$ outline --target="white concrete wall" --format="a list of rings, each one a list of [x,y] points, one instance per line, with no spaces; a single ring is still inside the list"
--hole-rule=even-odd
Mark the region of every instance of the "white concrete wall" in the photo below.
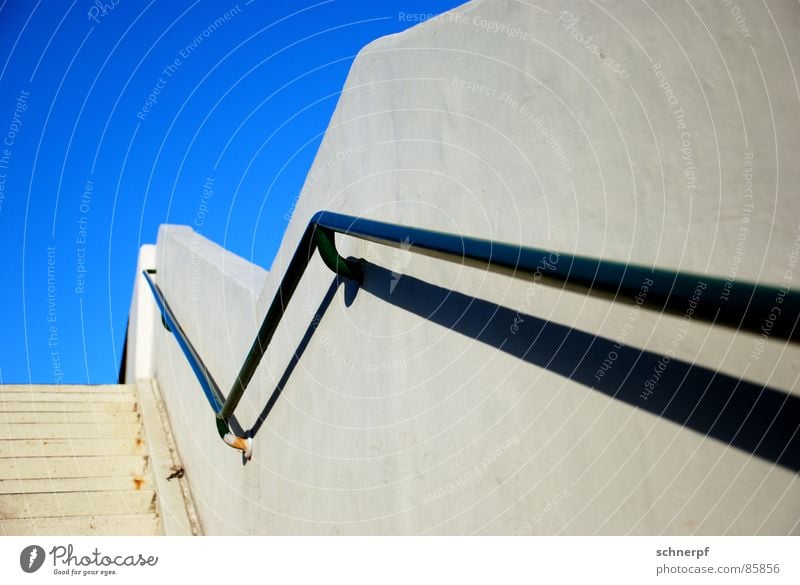
[[[157,327],[157,376],[206,533],[349,534],[371,533],[704,534],[798,533],[800,498],[796,472],[740,446],[765,447],[739,434],[739,447],[719,440],[748,395],[797,401],[798,347],[768,338],[758,354],[759,337],[539,286],[340,237],[340,249],[371,262],[362,290],[338,289],[322,317],[314,318],[333,275],[315,258],[238,413],[246,429],[253,425],[313,320],[319,322],[273,410],[255,437],[255,456],[247,466],[216,437],[211,411],[170,334]],[[749,30],[739,31],[731,3],[518,2],[478,0],[406,32],[376,41],[360,52],[269,274],[178,227],[162,228],[158,243],[158,278],[187,332],[223,388],[228,389],[310,216],[322,209],[575,253],[794,287],[792,247],[798,235],[800,104],[792,63],[800,63],[800,9],[789,1],[741,7]],[[637,397],[665,353],[673,357],[648,401]],[[651,405],[685,406],[689,429]],[[593,377],[619,340],[626,345],[601,381]],[[673,98],[659,84],[655,63],[666,76]]]
[[[127,343],[128,348],[126,360],[125,379],[132,383],[137,380],[154,378],[155,370],[155,346],[154,342],[155,328],[160,321],[157,305],[153,300],[148,286],[142,271],[156,268],[156,245],[148,244],[140,247],[128,324]]]

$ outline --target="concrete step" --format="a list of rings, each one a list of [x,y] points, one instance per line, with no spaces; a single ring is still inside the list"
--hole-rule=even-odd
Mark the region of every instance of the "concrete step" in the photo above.
[[[0,458],[25,457],[67,457],[97,455],[104,456],[144,455],[148,451],[145,439],[141,437],[133,438],[111,439],[107,438],[101,441],[90,439],[54,439],[0,440]]]
[[[15,402],[11,401],[4,402],[0,400],[0,412],[10,413],[13,412],[77,412],[92,413],[111,412],[138,412],[139,408],[137,402],[38,402],[34,403],[30,401],[26,402]]]
[[[127,491],[131,490],[138,491],[145,489],[154,489],[149,474],[141,477],[134,476],[84,477],[62,478],[9,479],[0,481],[0,494],[50,493],[61,492]]]
[[[199,533],[199,525],[188,516],[191,502],[185,480],[166,481],[179,459],[169,438],[168,423],[154,382],[144,381],[134,385],[72,386],[0,385],[0,534],[97,535],[142,535]]]
[[[129,424],[100,423],[96,424],[84,423],[42,423],[16,424],[0,423],[0,440],[29,439],[97,439],[138,437],[142,431],[141,423],[137,422]]]
[[[40,403],[83,402],[90,404],[105,403],[134,403],[136,400],[136,395],[128,392],[99,392],[95,393],[81,392],[19,392],[5,391],[0,394],[0,405],[6,402]]]
[[[4,459],[0,464],[0,480],[13,479],[29,479],[52,478],[56,479],[74,477],[100,477],[111,476],[140,477],[146,473],[148,456],[125,456],[113,457],[97,456],[75,457],[36,457]]]
[[[0,534],[5,535],[33,536],[37,535],[56,536],[71,536],[75,535],[90,536],[145,536],[159,534],[161,530],[159,516],[152,513],[145,514],[93,516],[73,517],[50,517],[0,520]]]
[[[98,412],[84,411],[48,411],[44,412],[30,411],[6,412],[0,414],[0,424],[21,424],[64,423],[68,424],[85,423],[97,424],[102,423],[125,424],[140,424],[141,418],[139,412],[132,411],[102,411]]]
[[[0,518],[18,518],[65,517],[76,516],[132,514],[156,514],[156,493],[150,490],[128,491],[63,492],[49,493],[0,494]]]

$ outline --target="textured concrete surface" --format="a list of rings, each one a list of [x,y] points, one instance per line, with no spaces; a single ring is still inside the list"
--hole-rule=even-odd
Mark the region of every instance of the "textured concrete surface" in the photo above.
[[[369,533],[528,534],[783,534],[799,532],[800,490],[793,464],[776,464],[782,445],[758,440],[783,408],[797,413],[798,347],[770,338],[711,326],[684,319],[526,283],[339,237],[341,250],[369,261],[363,289],[330,289],[333,275],[315,258],[237,414],[244,428],[255,427],[255,457],[247,465],[217,438],[211,411],[170,334],[156,327],[156,374],[206,533],[353,534]],[[163,227],[157,243],[158,277],[181,322],[223,389],[229,388],[310,215],[321,209],[586,255],[795,287],[800,217],[798,213],[800,102],[792,63],[800,62],[800,9],[789,1],[734,7],[733,3],[508,2],[482,0],[367,46],[358,56],[269,274],[183,228]],[[284,391],[263,426],[258,416],[277,385]]]
[[[190,535],[198,527],[189,520],[190,500],[185,499],[178,481],[166,482],[172,459],[155,389],[152,381],[143,381],[136,385],[83,386],[67,385],[0,385],[0,520],[0,533],[7,535]]]

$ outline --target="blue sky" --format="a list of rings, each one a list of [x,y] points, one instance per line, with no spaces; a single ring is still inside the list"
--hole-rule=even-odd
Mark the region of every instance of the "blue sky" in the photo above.
[[[347,1],[223,1],[45,0],[38,2],[6,0],[0,4],[0,232],[3,285],[0,289],[0,383],[113,383],[117,378],[139,245],[154,242],[160,223],[195,224],[202,235],[268,269],[282,239],[288,213],[312,162],[356,52],[371,40],[412,27],[408,14],[436,14],[459,5],[464,0]],[[203,215],[203,186],[214,185]]]

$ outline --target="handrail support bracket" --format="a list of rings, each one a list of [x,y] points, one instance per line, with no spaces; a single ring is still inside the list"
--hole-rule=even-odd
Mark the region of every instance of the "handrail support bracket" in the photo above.
[[[319,252],[322,259],[328,268],[338,275],[354,280],[360,284],[363,278],[363,269],[361,260],[346,259],[341,256],[336,248],[333,230],[317,225],[315,230],[314,235]]]

